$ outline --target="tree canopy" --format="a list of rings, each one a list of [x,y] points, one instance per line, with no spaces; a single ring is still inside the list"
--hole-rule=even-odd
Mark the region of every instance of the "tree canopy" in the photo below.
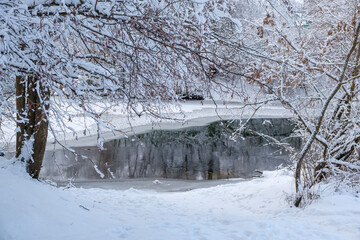
[[[161,109],[172,103],[178,104],[183,94],[201,90],[203,96],[211,96],[212,88],[231,95],[237,94],[243,105],[253,107],[254,111],[270,103],[279,104],[292,111],[299,128],[298,134],[304,138],[304,146],[300,153],[293,152],[292,158],[296,164],[295,174],[297,195],[294,203],[298,206],[303,198],[311,198],[313,186],[325,179],[333,178],[344,180],[354,186],[360,169],[358,146],[360,139],[358,107],[360,46],[359,36],[360,26],[360,4],[358,0],[344,1],[304,1],[300,3],[286,0],[247,1],[213,0],[116,0],[112,1],[88,0],[0,0],[0,115],[16,116],[17,127],[17,157],[32,164],[38,161],[38,165],[28,172],[36,178],[40,170],[48,129],[56,136],[54,125],[66,127],[72,116],[63,106],[69,106],[86,114],[101,126],[114,130],[113,126],[104,122],[101,118],[103,111],[96,110],[91,103],[102,102],[105,110],[119,103],[125,104],[128,112],[141,116],[146,113],[161,118]],[[250,92],[238,87],[239,82],[250,87]]]

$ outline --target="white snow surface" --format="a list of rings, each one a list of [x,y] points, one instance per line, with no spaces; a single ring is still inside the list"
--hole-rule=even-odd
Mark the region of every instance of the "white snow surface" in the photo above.
[[[154,240],[207,240],[248,239],[291,240],[298,239],[311,240],[360,239],[360,199],[353,192],[335,192],[330,188],[322,194],[322,198],[315,201],[304,209],[292,208],[287,200],[289,195],[294,192],[293,173],[283,170],[264,173],[264,177],[238,183],[234,183],[184,192],[168,192],[142,191],[131,188],[127,190],[114,190],[67,188],[57,188],[45,183],[34,180],[27,176],[21,163],[11,161],[0,157],[0,240],[20,239],[43,239],[62,240],[66,239],[87,240],[109,239]]]

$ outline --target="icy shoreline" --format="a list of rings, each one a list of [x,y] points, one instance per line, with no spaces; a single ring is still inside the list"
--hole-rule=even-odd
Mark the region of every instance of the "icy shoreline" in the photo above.
[[[182,104],[182,113],[178,112],[166,113],[173,118],[177,118],[180,120],[162,120],[156,119],[146,116],[130,118],[125,114],[120,114],[119,112],[105,115],[104,119],[115,126],[115,127],[122,132],[112,132],[107,129],[104,129],[102,134],[103,142],[108,141],[129,135],[144,133],[155,129],[160,130],[174,130],[188,127],[199,126],[203,126],[215,121],[235,119],[246,119],[252,116],[254,110],[249,108],[245,108],[242,104],[235,102],[224,105],[219,105],[215,106],[211,101],[191,101]],[[76,140],[74,138],[73,133],[67,133],[58,139],[66,139],[61,141],[65,145],[74,147],[97,146],[97,140],[96,125],[90,125],[88,128],[90,133],[86,136],[79,134],[80,137]],[[267,106],[257,111],[253,117],[256,118],[289,118],[293,117],[292,113],[280,106]],[[62,148],[59,144],[49,144],[53,141],[53,137],[50,137],[47,149],[50,150]],[[81,124],[73,127],[79,131],[77,132],[82,132],[82,128]]]

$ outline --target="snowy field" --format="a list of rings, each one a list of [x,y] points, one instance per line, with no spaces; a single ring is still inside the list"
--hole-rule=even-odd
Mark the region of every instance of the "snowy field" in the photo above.
[[[31,179],[22,169],[21,163],[11,164],[9,160],[0,157],[0,240],[60,239],[95,240],[101,239],[162,240],[207,240],[248,239],[291,240],[295,239],[314,240],[318,239],[329,240],[360,240],[360,198],[353,192],[334,192],[333,187],[328,187],[322,195],[323,197],[315,201],[304,209],[291,208],[288,198],[294,192],[293,173],[284,170],[265,172],[262,178],[184,192],[161,192],[132,189],[124,190],[114,190],[71,188],[59,188]]]

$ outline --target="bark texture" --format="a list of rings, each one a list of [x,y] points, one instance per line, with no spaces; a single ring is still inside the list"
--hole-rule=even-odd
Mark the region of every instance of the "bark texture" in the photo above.
[[[32,177],[37,179],[39,176],[45,151],[48,132],[48,123],[45,111],[47,111],[50,106],[46,103],[49,99],[49,91],[44,88],[39,80],[35,76],[25,77],[27,78],[18,76],[16,79],[16,92],[17,122],[18,129],[16,143],[16,157],[27,163],[27,171]]]

